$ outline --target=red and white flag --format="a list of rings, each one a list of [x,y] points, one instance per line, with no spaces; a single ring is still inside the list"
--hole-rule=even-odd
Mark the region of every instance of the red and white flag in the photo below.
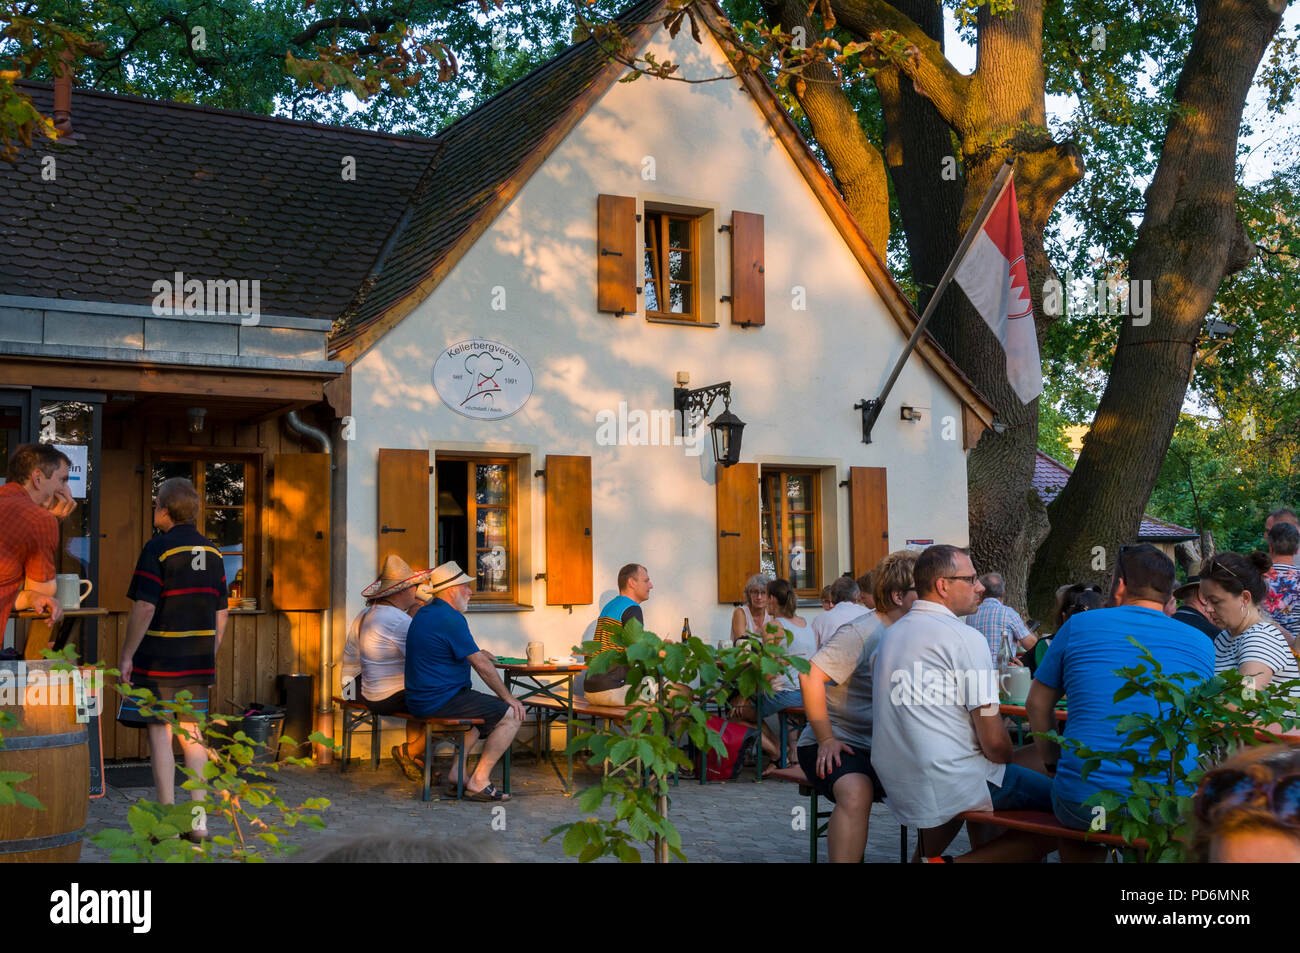
[[[1042,372],[1014,185],[1008,174],[1001,193],[994,202],[983,223],[975,222],[971,229],[978,229],[954,275],[956,281],[999,340],[1006,354],[1008,380],[1019,398],[1027,404],[1042,392]]]

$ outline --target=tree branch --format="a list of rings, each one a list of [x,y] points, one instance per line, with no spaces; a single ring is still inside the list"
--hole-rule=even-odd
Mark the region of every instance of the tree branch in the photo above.
[[[963,137],[974,128],[969,116],[972,78],[961,74],[947,59],[938,43],[927,35],[914,21],[883,0],[832,0],[832,7],[840,25],[863,38],[882,31],[892,31],[906,38],[918,52],[917,57],[898,63],[899,69],[912,80],[918,91],[932,101],[944,120]]]

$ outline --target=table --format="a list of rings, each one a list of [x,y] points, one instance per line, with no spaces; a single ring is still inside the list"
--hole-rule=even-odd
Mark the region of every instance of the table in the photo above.
[[[1027,721],[1027,708],[1023,705],[999,704],[999,714]],[[1054,711],[1056,721],[1062,725],[1067,719],[1067,709],[1057,707]],[[1024,728],[1022,723],[1018,729],[1020,737],[1020,743],[1024,744]]]
[[[568,750],[573,718],[573,680],[578,673],[586,671],[587,666],[581,663],[559,664],[545,664],[513,663],[495,661],[496,668],[501,669],[505,686],[509,692],[515,684],[527,690],[517,696],[521,702],[529,698],[541,695],[564,705],[566,710],[566,760],[565,787],[568,792],[572,786],[572,755]],[[540,759],[543,743],[548,756],[550,749],[549,721],[539,708],[538,713],[538,755]],[[509,791],[509,761],[503,767],[503,783],[505,791]],[[564,689],[564,695],[557,694],[555,690],[562,685]],[[542,682],[541,677],[552,677],[550,681]]]
[[[50,614],[24,610],[14,614],[16,618],[41,624],[29,624],[23,657],[28,660],[38,660],[43,658],[42,650],[51,642],[55,650],[61,650],[67,642],[73,621],[93,617],[107,616],[109,612],[108,608],[96,607],[81,607],[72,609],[64,609],[61,621],[52,625],[48,622]]]

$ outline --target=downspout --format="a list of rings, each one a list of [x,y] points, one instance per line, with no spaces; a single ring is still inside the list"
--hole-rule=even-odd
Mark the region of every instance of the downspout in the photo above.
[[[333,739],[332,667],[332,609],[328,603],[322,614],[320,653],[320,670],[318,676],[318,704],[315,720],[315,730]],[[303,422],[296,411],[290,411],[284,418],[287,428],[298,436],[315,441],[320,451],[331,457],[329,485],[327,496],[328,511],[332,516],[334,482],[333,478],[332,443],[325,431]],[[328,599],[332,599],[333,527],[331,519],[330,536],[330,553],[326,568]],[[330,764],[332,759],[331,751],[321,745],[314,745],[317,764]]]

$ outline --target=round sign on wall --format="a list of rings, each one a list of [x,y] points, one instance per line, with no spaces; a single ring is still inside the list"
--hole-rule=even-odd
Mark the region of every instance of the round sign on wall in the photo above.
[[[443,402],[460,414],[475,419],[500,419],[514,414],[527,402],[533,390],[533,376],[527,362],[513,348],[490,340],[472,339],[447,346],[435,362],[432,374],[433,384]]]

